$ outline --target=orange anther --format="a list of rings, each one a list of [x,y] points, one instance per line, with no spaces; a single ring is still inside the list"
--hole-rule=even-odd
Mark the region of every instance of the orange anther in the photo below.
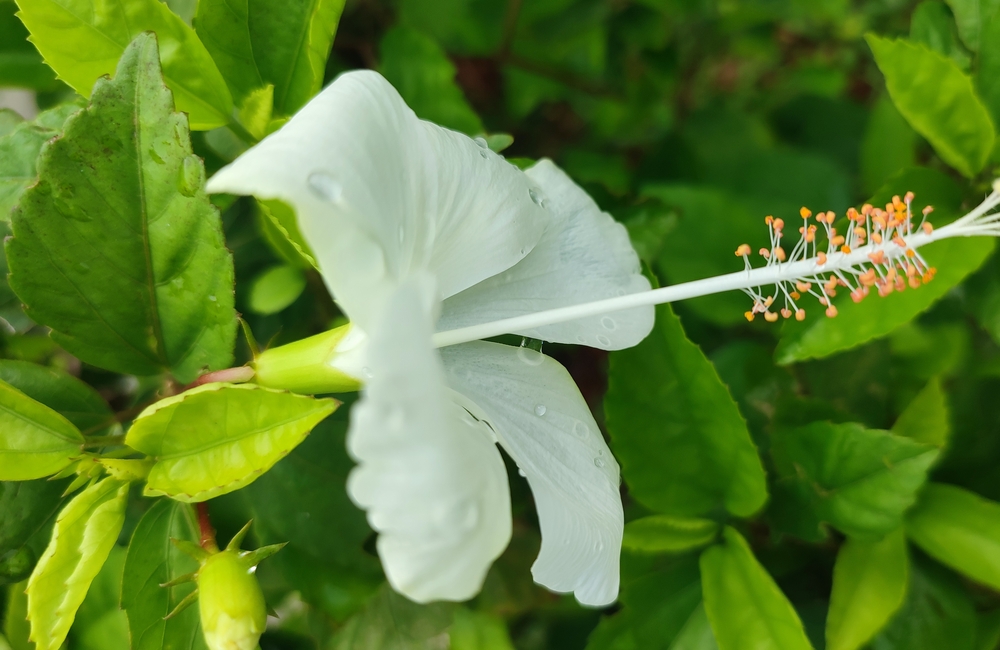
[[[759,251],[759,255],[760,255],[766,259],[770,259],[770,252],[769,250],[765,248],[761,248]]]
[[[855,208],[849,207],[847,212],[847,217],[851,220],[859,220],[861,217]]]
[[[855,236],[864,239],[867,235],[865,228],[858,226],[853,229]]]
[[[915,257],[916,253],[913,249],[907,249],[905,253],[906,256],[911,259]]]
[[[924,222],[921,226],[924,232],[929,235],[933,232],[933,227],[931,223],[929,222]]]
[[[896,291],[901,292],[906,289],[906,279],[901,275],[895,279],[895,285]]]
[[[787,308],[783,308],[780,312],[783,318],[788,319],[792,316],[792,314],[791,310]]]
[[[873,286],[876,282],[876,273],[874,269],[869,269],[863,273],[859,275],[859,280],[863,286]]]
[[[934,208],[930,205],[926,206],[922,209],[922,213],[925,217],[926,216],[933,212]]]
[[[907,204],[908,203],[912,202],[915,196],[913,192],[912,191],[908,191],[904,196],[904,200]]]
[[[786,254],[784,250],[780,245],[774,249],[775,256],[779,261],[783,262],[786,258]]]
[[[904,239],[900,235],[895,235],[892,240],[895,245],[901,248],[906,248],[907,245]]]
[[[877,232],[873,232],[871,236],[872,242],[876,244],[881,244],[883,240],[882,236],[878,233]]]
[[[809,282],[798,280],[800,281],[796,281],[795,285],[798,290],[802,292],[808,292],[811,287],[811,283]]]
[[[802,208],[801,206],[799,213],[802,218],[805,219],[809,218],[812,214],[812,212],[807,208],[803,206]]]
[[[921,282],[920,278],[915,275],[913,275],[908,278],[908,282],[910,287],[915,289],[921,286]]]
[[[872,212],[873,206],[870,204],[865,203],[862,207],[861,211],[862,215],[867,216]]]
[[[820,267],[821,266],[825,265],[827,261],[827,256],[824,252],[819,252],[817,256],[817,263]]]
[[[838,247],[844,244],[845,240],[844,236],[837,235],[832,238],[830,243],[834,247]]]
[[[799,300],[801,296],[798,291],[793,291],[789,294],[793,300]]]
[[[894,282],[897,276],[897,272],[895,268],[890,267],[886,274],[886,282]]]
[[[852,299],[855,303],[859,303],[865,298],[865,294],[861,288],[853,290],[850,295]]]
[[[878,286],[878,292],[880,297],[884,297],[892,293],[894,289],[894,283],[890,282],[881,282]]]
[[[764,313],[764,317],[767,322],[776,322],[778,319],[778,314],[773,312],[768,311]]]
[[[784,226],[784,221],[780,218],[776,218],[773,222],[773,227],[777,230],[782,230]]]
[[[748,322],[752,322],[753,321],[755,316],[753,311],[745,311],[744,316]]]
[[[769,307],[773,304],[774,300],[774,296],[768,296],[764,301],[764,303],[763,303],[765,307]]]
[[[770,225],[773,223],[774,219],[775,218],[771,215],[767,215],[764,220],[766,225]]]
[[[841,251],[845,254],[849,254],[853,251],[852,250],[849,245],[845,245],[841,247]]]
[[[747,244],[742,244],[736,249],[735,256],[747,256],[751,254],[751,247]]]
[[[797,321],[802,321],[804,320],[806,315],[805,310],[800,308],[795,313],[795,317]]]
[[[906,268],[906,275],[911,277],[917,275],[917,270],[915,266],[911,263],[907,263]]]
[[[837,308],[833,305],[829,305],[825,312],[828,318],[832,318],[837,316],[838,312]]]

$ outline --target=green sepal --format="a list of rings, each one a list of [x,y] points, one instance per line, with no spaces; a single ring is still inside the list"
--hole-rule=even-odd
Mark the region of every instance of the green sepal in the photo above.
[[[183,611],[198,599],[198,589],[195,589],[181,600],[173,610],[168,615],[164,616],[164,620],[168,620],[177,615]]]
[[[162,588],[167,588],[190,582],[196,582],[197,571],[185,574],[164,583],[158,584]]]
[[[154,463],[152,459],[130,459],[100,458],[98,461],[108,474],[117,479],[126,482],[134,482],[144,480],[148,475]]]
[[[248,533],[253,522],[252,518],[237,532],[226,546],[225,550],[230,551],[239,551],[241,546],[242,542]]]
[[[171,538],[171,541],[176,548],[196,560],[202,562],[210,556],[210,553],[199,545],[191,541]]]
[[[262,547],[255,550],[241,553],[240,557],[244,562],[248,568],[254,567],[264,560],[281,550],[289,542],[283,542]]]
[[[351,325],[348,324],[326,332],[262,352],[253,364],[256,372],[255,382],[261,386],[307,394],[315,394],[356,391],[360,389],[360,381],[338,370],[330,363],[338,353],[337,348],[349,333]]]

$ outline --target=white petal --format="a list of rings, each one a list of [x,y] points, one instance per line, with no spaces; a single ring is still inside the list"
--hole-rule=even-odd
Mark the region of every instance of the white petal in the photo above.
[[[554,220],[538,244],[525,259],[505,272],[487,279],[445,301],[437,330],[441,331],[651,289],[648,280],[640,274],[640,265],[625,228],[597,206],[587,194],[549,160],[542,160],[526,172],[545,192],[545,205],[553,214]],[[652,329],[655,308],[649,306],[517,332],[522,335],[553,342],[578,343],[609,350],[623,349],[638,344]]]
[[[523,471],[535,497],[542,537],[541,551],[532,569],[535,581],[557,592],[573,592],[582,604],[598,606],[609,604],[617,597],[619,582],[619,560],[623,528],[623,512],[619,489],[619,466],[608,449],[590,412],[571,377],[560,364],[539,352],[487,342],[475,342],[441,349],[448,384],[475,404],[473,414],[491,423],[501,444]]]
[[[439,296],[447,297],[506,269],[524,257],[538,241],[550,216],[530,198],[538,195],[532,182],[524,173],[464,135],[419,120],[385,79],[373,71],[355,71],[340,76],[280,129],[221,170],[208,182],[208,190],[283,199],[295,208],[302,233],[313,251],[330,290],[352,320],[369,330],[393,287],[415,270],[425,269],[437,275]]]
[[[366,511],[370,525],[379,533],[377,546],[388,580],[397,591],[417,602],[470,599],[478,592],[493,560],[507,547],[511,533],[510,498],[506,470],[489,427],[471,416],[452,399],[453,393],[446,387],[439,358],[430,343],[430,321],[418,286],[408,281],[390,298],[382,325],[376,328],[369,344],[368,366],[372,376],[353,411],[347,440],[349,453],[360,463],[349,475],[348,491],[353,500]]]

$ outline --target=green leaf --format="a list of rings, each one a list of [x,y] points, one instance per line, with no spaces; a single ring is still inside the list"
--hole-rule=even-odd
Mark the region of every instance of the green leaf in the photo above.
[[[0,360],[0,380],[9,384],[29,397],[56,411],[83,432],[95,433],[108,426],[113,418],[112,410],[96,390],[79,379],[60,370],[23,361],[11,360]]]
[[[982,37],[983,26],[992,18],[1000,13],[1000,0],[946,0],[954,13],[960,36],[971,51],[978,51],[983,42]]]
[[[870,112],[861,146],[861,154],[860,167],[864,190],[869,193],[877,192],[888,179],[916,163],[917,135],[902,116],[887,96],[883,95],[879,98]],[[890,150],[893,155],[886,155]]]
[[[909,561],[905,535],[901,527],[878,541],[847,540],[838,553],[833,575],[833,586],[826,626],[826,650],[857,650],[870,640],[889,620],[902,605],[906,595],[909,572]]]
[[[26,581],[11,586],[7,592],[7,600],[4,624],[4,633],[13,650],[34,650],[34,644],[29,641],[30,627],[27,621],[27,597],[25,593]]]
[[[53,71],[44,63],[40,54],[28,40],[28,33],[21,22],[14,16],[18,6],[11,0],[0,0],[0,87],[7,86],[19,87],[42,91],[54,90],[58,86]]]
[[[126,2],[92,2],[88,0],[18,0],[19,16],[31,34],[32,41],[58,75],[84,97],[89,97],[98,79],[115,71],[119,60],[132,41],[143,32],[154,32],[161,43],[163,80],[172,91],[178,110],[188,114],[192,130],[204,130],[228,124],[233,108],[232,97],[210,56],[192,29],[159,0],[130,0]]]
[[[286,262],[298,268],[307,269],[319,269],[312,252],[299,229],[294,211],[289,205],[279,200],[269,200],[265,201],[257,200],[256,204],[259,210],[259,221],[264,237],[280,257]]]
[[[680,552],[707,545],[716,539],[719,529],[718,523],[710,520],[691,518],[683,518],[664,515],[653,515],[629,522],[625,528],[623,543],[623,548],[633,551],[646,552]]]
[[[990,111],[995,125],[1000,123],[1000,11],[989,20],[983,24],[982,33],[982,41],[979,53],[978,62],[975,80],[980,96]]]
[[[126,437],[126,445],[154,458],[156,462],[149,474],[144,492],[148,496],[166,495],[178,500],[189,502],[203,501],[241,488],[252,482],[300,443],[314,426],[335,410],[339,403],[332,399],[320,399],[264,388],[251,384],[212,383],[204,385],[158,402],[144,411],[134,422]]]
[[[22,122],[9,133],[0,138],[0,220],[9,222],[10,214],[21,194],[36,179],[36,160],[43,145],[58,134],[53,131],[30,122]]]
[[[723,544],[710,547],[702,553],[700,562],[705,609],[720,650],[770,649],[779,650],[811,650],[812,646],[807,638],[798,614],[767,572],[757,561],[745,539],[733,528],[725,527]]]
[[[265,315],[277,313],[283,310],[294,302],[302,293],[306,285],[306,278],[300,269],[289,265],[277,265],[268,268],[257,275],[252,282],[250,289],[249,308],[254,313]]]
[[[36,479],[55,474],[69,465],[73,459],[82,453],[83,437],[75,426],[65,418],[48,407],[32,399],[4,382],[0,381],[0,481],[16,481]]]
[[[484,131],[483,125],[455,81],[456,68],[436,42],[417,31],[404,27],[397,26],[389,30],[383,37],[380,45],[381,61],[379,70],[400,93],[403,98],[419,117],[472,136]]]
[[[322,86],[326,64],[345,0],[293,0],[276,4],[267,0],[200,0],[195,21],[197,32],[219,67],[238,104],[253,91],[268,84],[274,85],[274,108],[277,115],[291,115],[304,105]]]
[[[460,609],[455,612],[453,623],[449,631],[450,650],[515,650],[510,639],[505,622],[497,616],[482,612],[473,612],[466,609]]]
[[[48,541],[51,528],[57,513],[66,499],[62,496],[67,482],[41,479],[33,481],[0,482],[0,512],[4,513],[0,521],[0,585],[27,579]]]
[[[143,516],[133,534],[125,561],[121,605],[127,615],[133,650],[205,650],[206,646],[201,629],[197,608],[189,608],[169,619],[163,620],[196,586],[191,582],[167,588],[160,585],[197,570],[198,562],[181,552],[170,540],[175,539],[195,542],[199,538],[191,507],[171,500],[160,499]]]
[[[888,334],[927,309],[985,261],[995,246],[991,238],[950,238],[921,248],[919,253],[939,271],[932,282],[917,289],[895,292],[884,298],[873,295],[858,304],[842,291],[834,301],[840,314],[835,318],[824,318],[818,305],[803,323],[786,321],[781,333],[781,340],[775,354],[778,363],[785,364],[812,358],[823,358]],[[894,194],[900,195],[912,189],[916,194],[916,205],[933,205],[935,209],[931,221],[939,227],[960,216],[958,209],[961,202],[961,192],[952,180],[940,172],[923,168],[911,168],[890,179],[869,202],[876,206],[889,202]]]
[[[363,610],[349,620],[327,646],[331,650],[353,650],[363,648],[367,650],[398,650],[402,649],[431,650],[433,639],[444,633],[452,621],[457,606],[453,603],[434,603],[427,605],[418,605],[395,593],[387,584],[380,591]]]
[[[651,509],[667,514],[695,516],[724,507],[736,516],[748,516],[759,510],[768,498],[764,471],[744,421],[728,390],[700,349],[686,338],[679,320],[667,304],[657,308],[656,323],[652,334],[637,346],[610,354],[609,389],[604,402],[608,429],[633,497]]]
[[[123,566],[127,550],[121,546],[114,546],[106,561],[98,574],[94,579],[78,611],[69,636],[69,645],[75,650],[131,650],[129,640],[129,630],[126,614],[119,607],[120,598],[123,582]]]
[[[671,559],[665,566],[642,567],[638,576],[629,576],[636,570],[630,570],[627,555],[623,567],[625,571],[620,598],[623,607],[614,615],[603,618],[588,640],[587,650],[718,650],[702,602],[701,580],[696,556],[689,555]]]
[[[914,508],[906,516],[906,531],[911,540],[933,557],[971,578],[995,589],[1000,589],[1000,505],[961,488],[948,485],[932,483],[926,486]]]
[[[31,623],[31,637],[38,650],[57,650],[63,642],[92,581],[102,567],[115,543],[123,525],[129,485],[110,479],[106,479],[93,485],[77,495],[58,515],[51,541],[39,561],[28,583],[28,616]]]
[[[910,583],[905,603],[883,631],[879,633],[868,647],[872,650],[972,650],[976,624],[975,611],[973,605],[959,581],[939,568],[928,563],[914,562],[911,568]]]
[[[967,177],[975,176],[985,165],[992,150],[996,135],[989,113],[977,96],[970,78],[964,74],[955,62],[923,46],[902,40],[884,39],[871,34],[866,37],[877,63],[885,78],[888,91],[896,106],[914,129],[928,140],[942,159]]]
[[[126,51],[115,79],[98,82],[90,107],[68,120],[64,136],[45,146],[39,160],[39,182],[24,194],[12,220],[14,237],[6,243],[12,286],[33,319],[52,328],[52,337],[64,348],[90,364],[124,373],[151,375],[169,369],[181,383],[189,382],[205,367],[216,369],[230,365],[235,334],[232,258],[224,246],[219,217],[204,193],[202,162],[191,153],[184,116],[172,111],[169,91],[161,84],[154,37],[142,34]]]
[[[970,56],[960,42],[953,17],[946,4],[940,0],[924,0],[915,9],[911,18],[910,40],[916,43],[920,43],[954,60],[963,71],[967,71],[970,66]]]
[[[828,422],[815,422],[804,427],[778,430],[773,434],[771,450],[781,482],[795,486],[804,503],[819,520],[827,522],[848,535],[871,538],[886,534],[901,525],[904,512],[916,499],[916,494],[926,479],[927,471],[938,455],[938,449],[885,431],[869,430],[856,423],[835,424]]]
[[[900,415],[893,426],[892,433],[941,448],[945,446],[950,435],[950,426],[947,400],[939,379],[933,378],[927,384]]]
[[[668,206],[677,208],[680,214],[676,224],[663,240],[654,265],[668,284],[677,284],[740,270],[742,262],[732,254],[741,243],[749,243],[754,249],[766,243],[766,227],[763,222],[763,215],[755,215],[747,206],[730,195],[716,189],[673,185],[651,185],[643,188],[641,194],[645,197],[655,199]],[[739,292],[728,292],[695,298],[684,304],[700,316],[716,324],[729,326],[743,322],[749,299]]]

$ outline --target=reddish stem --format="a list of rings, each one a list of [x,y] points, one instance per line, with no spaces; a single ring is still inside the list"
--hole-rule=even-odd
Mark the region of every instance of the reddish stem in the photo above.
[[[196,508],[200,533],[200,545],[207,551],[214,553],[219,551],[216,540],[216,533],[210,521],[208,507],[206,502],[200,502],[196,504]]]

